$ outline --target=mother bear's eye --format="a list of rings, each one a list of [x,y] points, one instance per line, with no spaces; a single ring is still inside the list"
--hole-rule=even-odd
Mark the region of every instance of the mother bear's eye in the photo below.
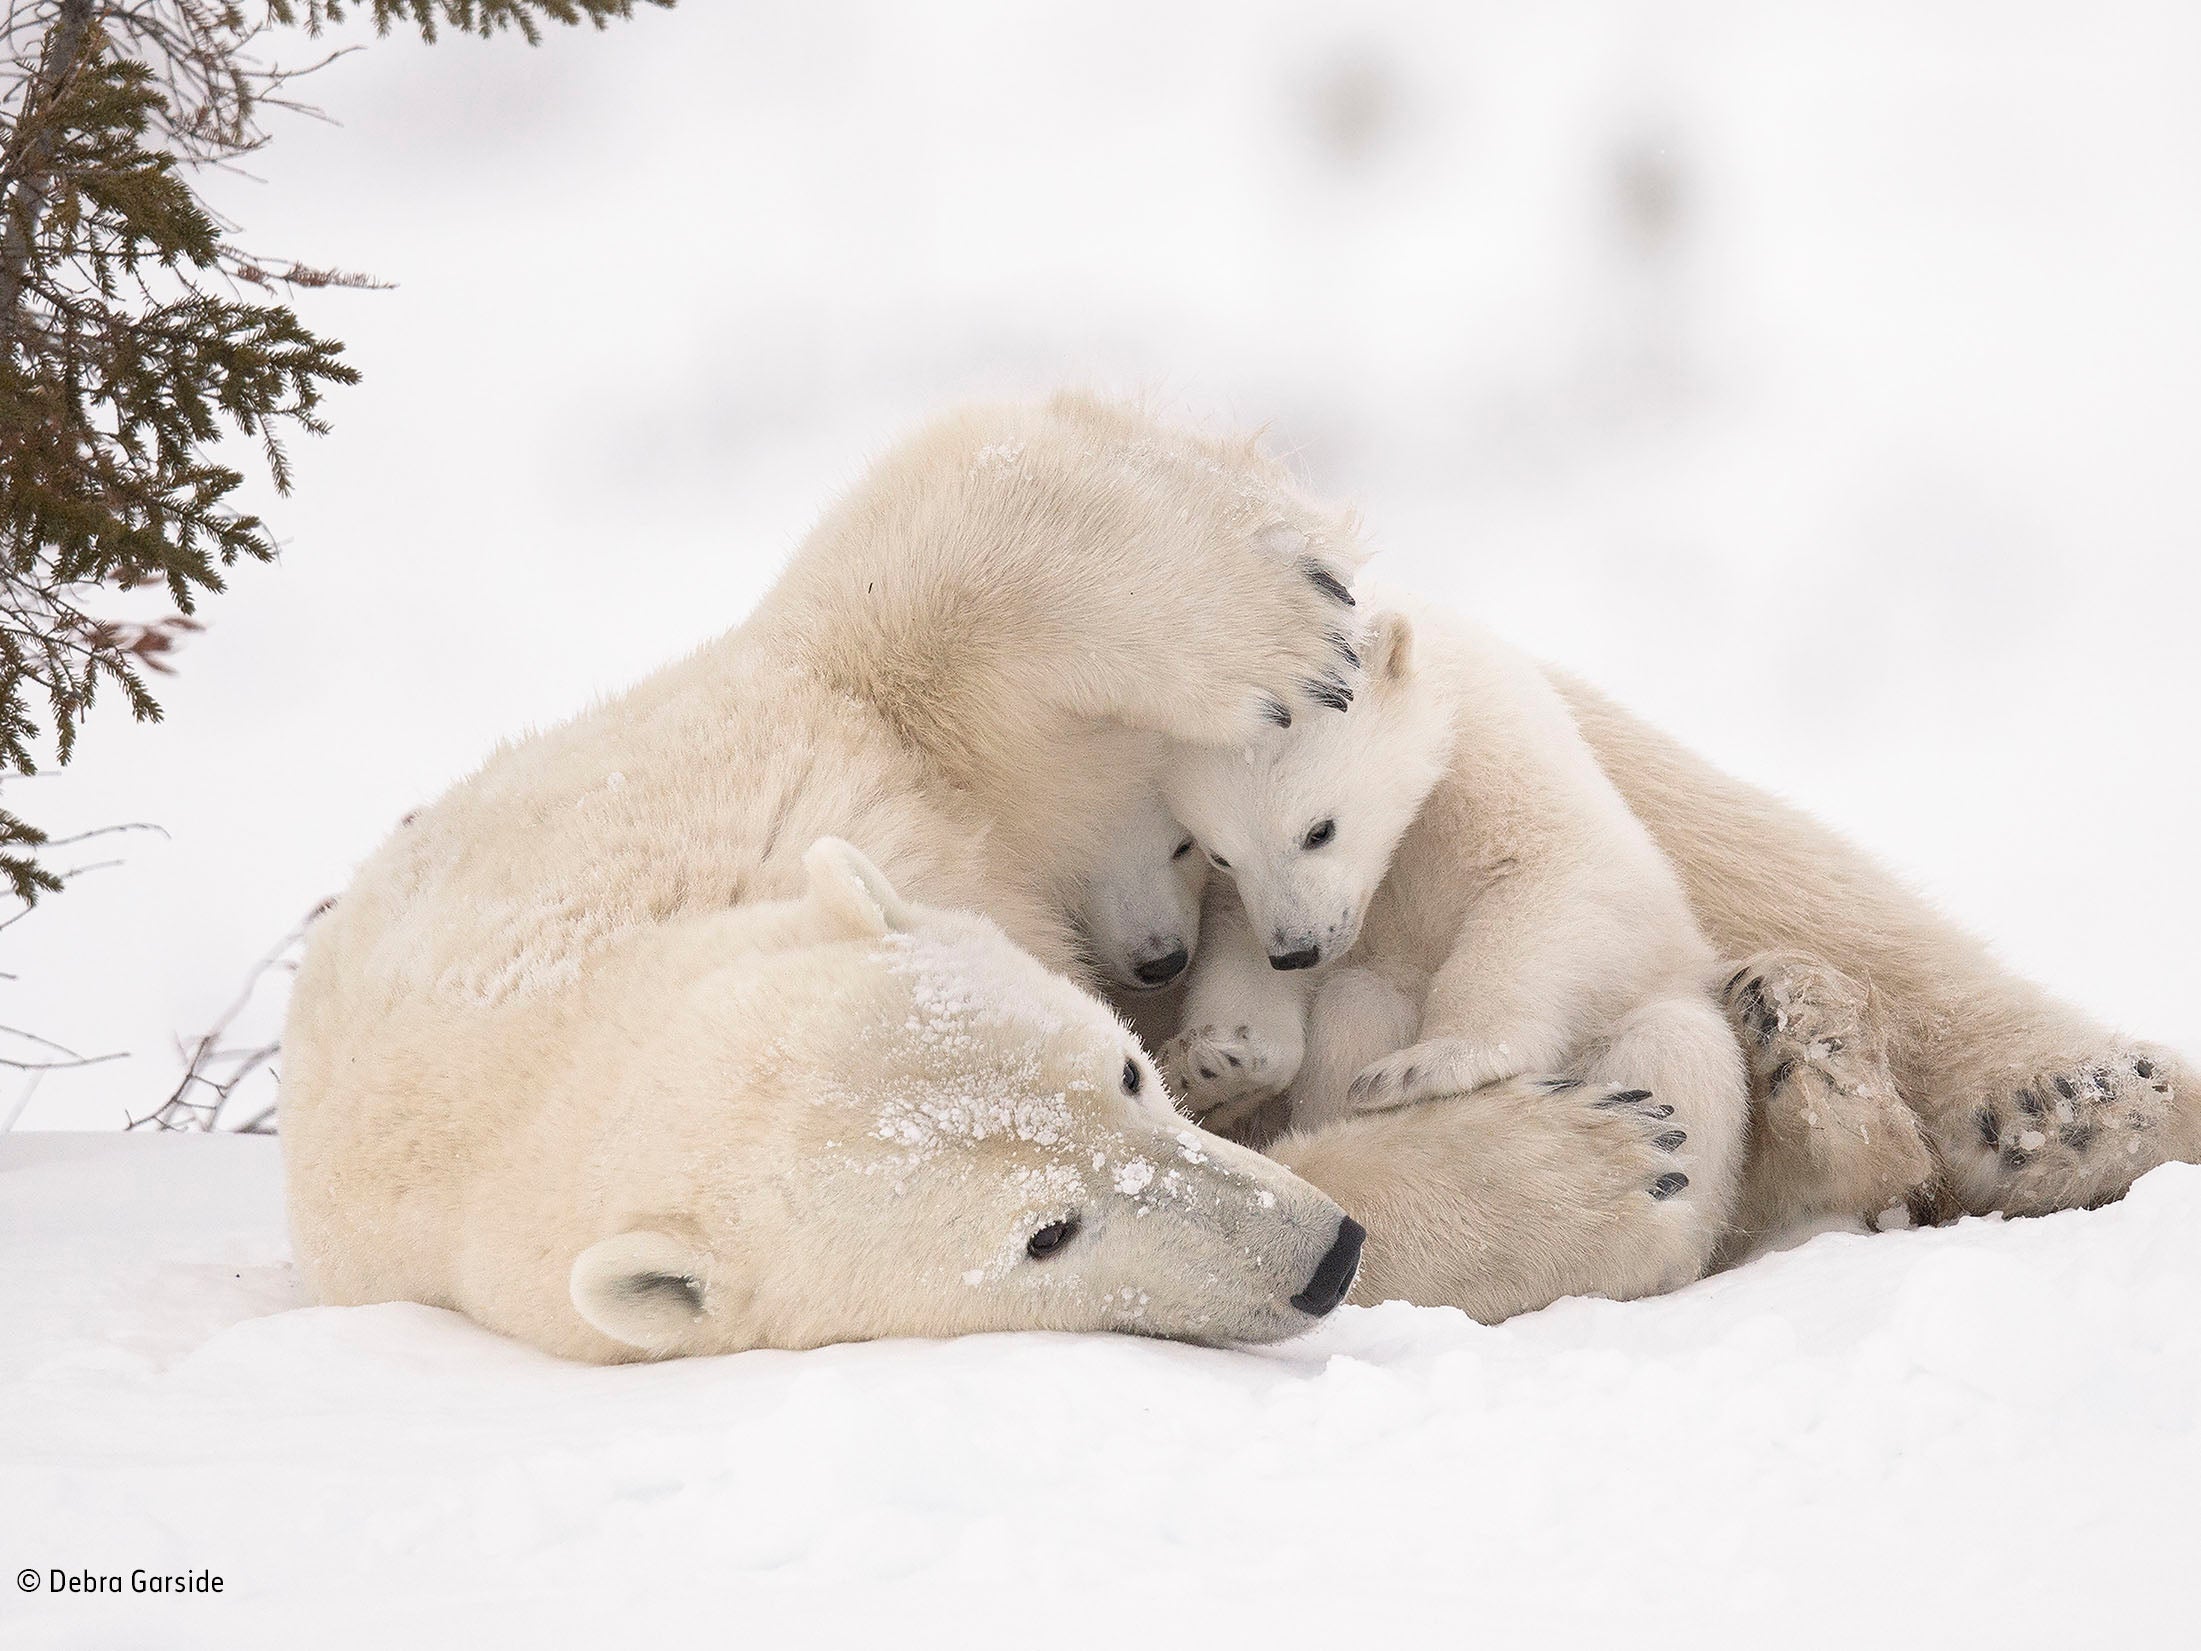
[[[1195,844],[1191,838],[1187,838],[1174,849],[1171,859],[1176,860],[1181,859],[1193,850]]]
[[[1121,1082],[1124,1094],[1136,1096],[1140,1091],[1144,1077],[1134,1059],[1127,1056],[1123,1066]]]
[[[1335,835],[1335,823],[1333,819],[1324,819],[1310,828],[1303,840],[1303,848],[1309,850],[1318,849],[1332,840]]]
[[[1043,1259],[1060,1250],[1076,1233],[1078,1226],[1076,1217],[1044,1225],[1032,1234],[1027,1245],[1028,1254],[1035,1259]]]
[[[1226,859],[1211,852],[1208,857],[1212,865],[1218,869],[1230,870],[1230,862]]]

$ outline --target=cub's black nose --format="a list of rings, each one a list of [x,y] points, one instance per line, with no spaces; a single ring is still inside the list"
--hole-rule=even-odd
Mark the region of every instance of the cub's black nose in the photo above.
[[[1189,952],[1181,945],[1165,956],[1136,964],[1133,971],[1140,983],[1147,986],[1161,986],[1174,979],[1186,969],[1189,963]]]
[[[1282,971],[1304,970],[1316,966],[1320,960],[1319,948],[1310,946],[1284,954],[1270,954],[1269,959],[1271,968]]]
[[[1365,1229],[1349,1216],[1342,1219],[1336,1238],[1317,1266],[1305,1288],[1291,1299],[1291,1305],[1311,1316],[1324,1317],[1343,1301],[1354,1280],[1365,1236]]]

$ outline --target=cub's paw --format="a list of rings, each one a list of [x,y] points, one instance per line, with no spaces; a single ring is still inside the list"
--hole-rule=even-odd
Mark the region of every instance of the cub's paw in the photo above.
[[[2150,1048],[2120,1050],[1996,1086],[1974,1109],[1974,1164],[2002,1185],[1995,1204],[2018,1214],[2118,1198],[2136,1177],[2166,1156],[2165,1133],[2177,1098],[2175,1058]]]
[[[1437,1038],[1417,1043],[1369,1064],[1350,1082],[1348,1100],[1356,1112],[1382,1111],[1467,1092],[1515,1075],[1520,1069],[1500,1045],[1495,1051],[1465,1038]]]
[[[1187,1028],[1166,1044],[1159,1057],[1163,1072],[1187,1113],[1213,1129],[1230,1127],[1286,1088],[1297,1074],[1299,1055],[1248,1026],[1201,1025]]]

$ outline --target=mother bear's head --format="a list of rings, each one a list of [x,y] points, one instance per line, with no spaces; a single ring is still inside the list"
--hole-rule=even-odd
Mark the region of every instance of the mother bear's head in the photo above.
[[[631,1358],[1011,1329],[1118,1330],[1218,1343],[1274,1341],[1300,1331],[1343,1299],[1357,1263],[1361,1230],[1329,1200],[1266,1158],[1196,1130],[1177,1114],[1146,1054],[1109,1009],[1020,950],[984,917],[912,905],[851,845],[826,838],[808,852],[805,895],[748,913],[731,954],[654,1003],[636,1024],[603,1029],[629,1051],[619,1097],[575,1188],[591,1215],[565,1276],[578,1353]]]

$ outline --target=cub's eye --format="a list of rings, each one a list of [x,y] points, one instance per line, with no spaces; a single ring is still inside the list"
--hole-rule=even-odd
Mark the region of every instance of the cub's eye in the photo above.
[[[1140,1091],[1144,1077],[1134,1059],[1127,1057],[1123,1066],[1121,1082],[1124,1094],[1136,1096]]]
[[[1332,840],[1335,835],[1335,824],[1333,819],[1324,819],[1310,828],[1303,840],[1303,848],[1307,850],[1318,849]]]
[[[1208,857],[1212,865],[1218,869],[1230,870],[1230,862],[1226,859],[1211,852]]]
[[[1035,1259],[1043,1259],[1062,1249],[1075,1234],[1079,1226],[1075,1217],[1043,1226],[1032,1234],[1027,1245],[1028,1254]]]
[[[1191,852],[1195,845],[1193,839],[1187,838],[1173,851],[1172,860],[1177,860],[1181,859]]]

